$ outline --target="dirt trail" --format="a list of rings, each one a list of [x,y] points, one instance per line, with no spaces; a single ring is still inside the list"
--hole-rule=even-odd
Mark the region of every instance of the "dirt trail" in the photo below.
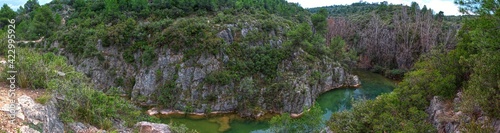
[[[16,41],[16,43],[30,43],[28,42],[38,43],[42,41],[43,41],[44,37],[41,37],[40,39],[32,41],[28,41],[24,40]]]

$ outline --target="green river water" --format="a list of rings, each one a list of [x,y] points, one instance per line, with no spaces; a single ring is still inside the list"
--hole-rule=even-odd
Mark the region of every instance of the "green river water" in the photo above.
[[[383,93],[388,93],[392,91],[397,84],[393,81],[388,79],[380,75],[365,71],[355,71],[354,74],[358,75],[361,81],[362,85],[356,88],[341,88],[332,90],[320,95],[317,102],[324,111],[323,120],[327,120],[330,119],[332,113],[344,110],[351,108],[352,102],[353,100],[366,99],[373,99],[377,96]],[[187,116],[183,115],[162,117],[162,122],[168,124],[173,122],[179,124],[185,124],[188,128],[197,130],[201,133],[264,133],[269,127],[268,119],[262,120],[250,120],[239,118],[237,115],[231,114],[214,116],[207,118],[196,116]]]

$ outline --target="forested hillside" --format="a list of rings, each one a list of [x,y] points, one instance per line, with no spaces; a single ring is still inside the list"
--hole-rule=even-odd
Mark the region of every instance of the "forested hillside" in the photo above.
[[[457,43],[455,37],[460,25],[456,17],[450,16],[444,16],[442,12],[436,12],[425,6],[421,7],[415,2],[408,6],[388,4],[387,2],[373,3],[360,2],[349,5],[338,5],[322,7],[330,14],[328,21],[328,31],[326,39],[340,36],[350,44],[350,49],[356,51],[359,56],[358,67],[374,71],[395,79],[401,79],[404,73],[410,70],[422,55],[431,51],[433,47],[438,46],[448,50],[453,49]],[[321,8],[313,8],[308,10],[314,12],[318,12]]]
[[[46,132],[76,131],[75,127],[92,127],[113,132],[137,132],[139,121],[161,122],[151,115],[167,114],[204,115],[224,113],[232,113],[247,119],[258,119],[269,114],[278,114],[269,121],[272,132],[316,132],[328,130],[341,132],[500,132],[500,12],[500,2],[491,0],[456,0],[465,16],[449,16],[413,2],[410,6],[363,2],[306,9],[295,3],[289,3],[284,0],[57,0],[41,6],[37,0],[29,0],[15,12],[7,4],[0,8],[1,47],[0,56],[7,56],[8,36],[15,33],[17,56],[17,84],[24,89],[41,89],[47,92],[35,100],[45,107],[56,109],[57,116],[36,116],[43,124],[25,123],[31,128]],[[315,102],[321,94],[337,88],[361,85],[361,81],[350,71],[358,68],[370,70],[400,81],[393,92],[381,95],[375,99],[356,102],[351,109],[333,114],[328,122],[321,120],[322,110]],[[172,132],[197,132],[171,122],[169,127]],[[7,82],[7,69],[3,69],[0,81]],[[15,31],[7,29],[9,24],[16,24]],[[35,119],[28,115],[27,120]]]
[[[12,16],[2,16],[2,20],[15,19],[17,40],[34,40],[43,39],[38,43],[17,43],[22,49],[30,47],[29,53],[19,60],[28,63],[20,65],[21,88],[46,89],[48,93],[45,100],[50,100],[51,96],[65,95],[56,105],[61,111],[59,116],[66,125],[75,122],[87,123],[101,129],[121,131],[132,126],[140,120],[155,120],[146,116],[130,103],[157,113],[173,113],[177,112],[199,114],[224,113],[235,113],[246,118],[259,118],[265,114],[282,113],[297,115],[313,106],[315,99],[322,93],[339,87],[360,85],[357,76],[351,74],[348,65],[357,60],[356,54],[346,48],[346,42],[341,38],[333,38],[326,41],[327,12],[311,14],[297,4],[289,3],[284,0],[268,0],[264,1],[244,0],[231,1],[225,0],[193,1],[195,0],[55,0],[45,5],[39,5],[36,0],[30,0],[16,12],[7,7],[0,9]],[[320,130],[319,124],[306,124],[296,131],[315,131]],[[59,78],[52,71],[78,74]],[[36,64],[36,60],[42,60],[41,64],[29,70],[28,64]],[[312,119],[318,119],[317,113]],[[51,59],[57,59],[54,64]]]
[[[464,13],[478,14],[471,18],[465,18],[457,37],[457,46],[449,48],[442,44],[429,49],[429,53],[424,54],[409,73],[405,74],[404,80],[400,83],[398,88],[391,93],[380,96],[376,99],[356,103],[352,110],[334,114],[329,123],[330,128],[335,132],[452,132],[500,132],[499,115],[500,109],[498,95],[500,91],[499,80],[500,82],[499,55],[499,27],[500,17],[498,7],[500,3],[493,1],[458,1]]]

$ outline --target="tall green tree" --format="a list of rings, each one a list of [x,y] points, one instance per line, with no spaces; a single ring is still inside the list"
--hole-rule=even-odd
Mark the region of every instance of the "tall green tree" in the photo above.
[[[117,0],[105,0],[105,10],[106,8],[105,14],[107,14],[110,20],[111,19],[115,19],[117,16],[119,12],[119,9],[120,5],[119,5]]]
[[[327,21],[328,13],[326,9],[325,8],[321,8],[318,13],[314,14],[311,16],[311,20],[313,24],[314,28],[313,30],[313,34],[319,33],[317,34],[324,35],[326,33],[327,29]]]
[[[6,25],[10,24],[8,20],[13,19],[15,19],[16,15],[17,15],[16,12],[15,12],[6,4],[5,4],[1,7],[0,12],[0,27],[4,27]]]
[[[43,6],[41,7],[36,9],[36,10],[34,13],[34,17],[32,23],[32,24],[34,27],[34,32],[38,37],[45,36],[47,36],[46,37],[51,35],[54,28],[58,26],[57,24],[58,24],[60,20],[56,20],[54,15],[49,6]]]
[[[500,54],[497,52],[500,51],[500,1],[496,0],[456,0],[455,3],[459,4],[462,13],[469,14],[478,14],[479,16],[465,21],[459,34],[461,39],[455,51],[460,58],[463,65],[467,68],[467,72],[471,74],[464,90],[464,103],[462,107],[466,113],[474,113],[478,105],[484,111],[485,115],[495,118],[500,118],[499,111],[500,113],[500,65]],[[468,131],[471,132],[478,132],[476,131]]]
[[[24,8],[25,13],[28,13],[35,10],[36,8],[40,7],[38,0],[29,0],[25,3]]]

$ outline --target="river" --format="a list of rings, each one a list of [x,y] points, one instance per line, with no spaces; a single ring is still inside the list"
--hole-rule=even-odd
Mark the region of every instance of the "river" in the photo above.
[[[362,83],[360,87],[354,88],[340,88],[332,90],[320,95],[317,100],[317,102],[323,110],[324,113],[322,117],[323,120],[328,120],[334,112],[350,109],[353,101],[361,99],[373,99],[383,93],[390,93],[395,87],[397,83],[378,74],[376,74],[366,71],[353,71],[354,74],[358,75]],[[162,122],[168,124],[172,122],[186,125],[188,128],[197,130],[201,133],[256,133],[265,132],[270,126],[268,122],[269,119],[257,120],[249,120],[240,118],[236,115],[232,114],[226,114],[222,115],[214,116],[208,118],[196,116],[173,115],[166,117],[162,117]]]

